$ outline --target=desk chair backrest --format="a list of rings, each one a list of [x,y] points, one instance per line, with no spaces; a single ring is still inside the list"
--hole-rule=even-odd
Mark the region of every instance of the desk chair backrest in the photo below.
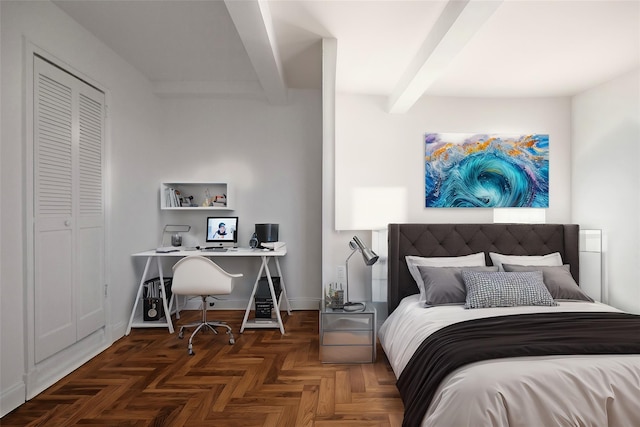
[[[173,267],[172,292],[179,295],[225,295],[231,293],[235,284],[235,279],[244,276],[241,274],[229,274],[207,257],[196,255],[181,258]]]

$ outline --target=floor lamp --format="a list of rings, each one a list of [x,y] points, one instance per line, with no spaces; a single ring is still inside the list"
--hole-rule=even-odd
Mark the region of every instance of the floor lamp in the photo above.
[[[379,258],[378,255],[369,248],[355,235],[349,243],[349,246],[352,251],[347,258],[345,262],[346,283],[347,297],[347,302],[344,303],[343,310],[352,312],[364,310],[365,304],[361,302],[350,302],[349,280],[348,265],[350,259],[357,251],[361,252],[364,261],[367,266],[371,266],[377,262]]]

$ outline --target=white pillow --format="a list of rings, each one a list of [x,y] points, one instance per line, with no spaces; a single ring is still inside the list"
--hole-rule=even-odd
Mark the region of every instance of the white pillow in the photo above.
[[[426,302],[426,297],[425,286],[420,271],[418,270],[418,266],[438,267],[469,267],[486,266],[485,255],[482,251],[478,253],[464,256],[452,257],[431,257],[405,256],[405,258],[409,271],[414,279],[420,291],[420,302]]]
[[[506,255],[490,252],[489,255],[494,266],[498,266],[500,271],[505,271],[502,265],[503,264],[526,266],[562,266],[563,262],[559,252],[552,253],[547,255],[539,256],[526,256]]]

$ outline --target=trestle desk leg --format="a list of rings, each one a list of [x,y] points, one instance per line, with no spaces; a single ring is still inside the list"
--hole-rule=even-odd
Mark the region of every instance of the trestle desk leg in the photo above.
[[[142,276],[140,281],[139,286],[130,318],[128,326],[125,335],[129,335],[131,331],[132,325],[137,309],[138,304],[141,299],[144,285],[148,272],[152,257],[148,257],[146,262]]]

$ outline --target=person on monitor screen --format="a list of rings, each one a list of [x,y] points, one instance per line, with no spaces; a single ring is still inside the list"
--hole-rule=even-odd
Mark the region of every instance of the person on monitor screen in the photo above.
[[[227,235],[226,227],[225,223],[221,222],[219,225],[218,230],[214,233],[213,238],[214,239],[224,239]]]

